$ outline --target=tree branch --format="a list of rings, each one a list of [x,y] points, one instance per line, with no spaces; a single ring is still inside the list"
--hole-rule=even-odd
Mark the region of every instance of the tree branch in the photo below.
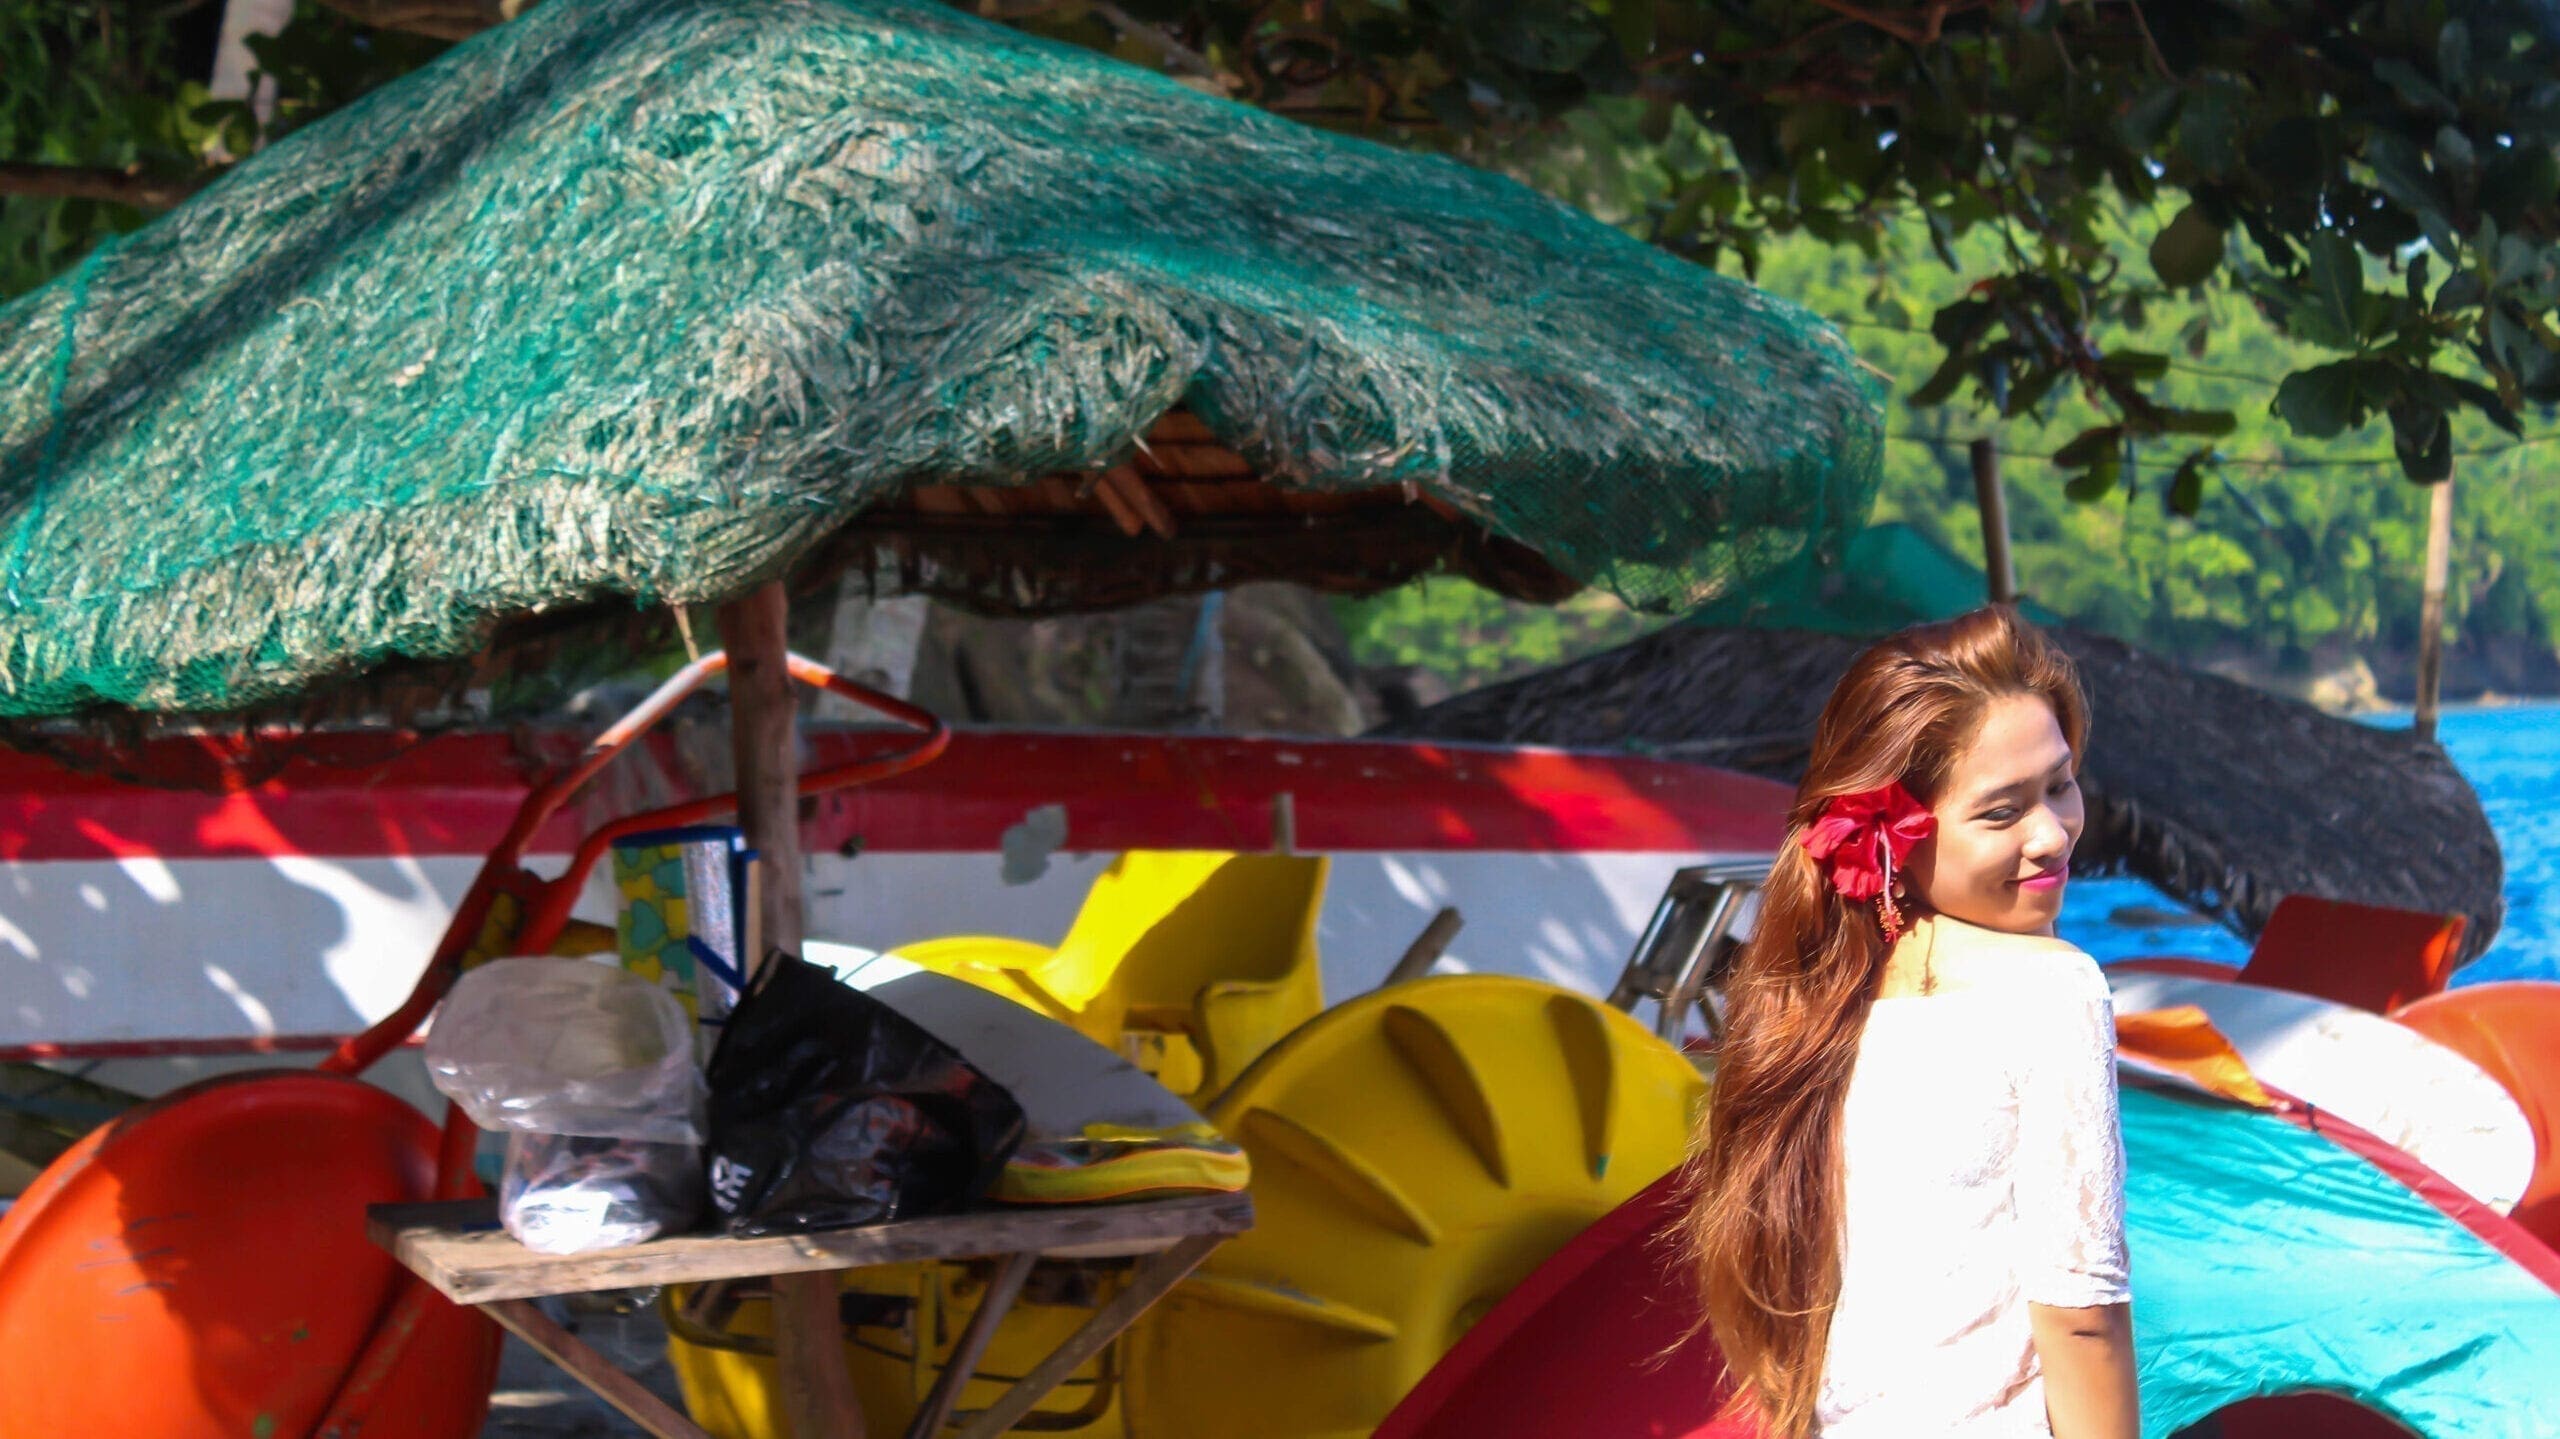
[[[1899,17],[1863,7],[1848,0],[1815,0],[1822,8],[1901,40],[1917,48],[1936,43],[1941,37],[1945,21],[1952,16],[1989,7],[1990,0],[1933,0],[1919,16],[1919,23],[1915,25]]]
[[[212,175],[175,179],[144,174],[138,171],[19,162],[0,162],[0,196],[48,199],[84,199],[126,205],[144,209],[167,209],[176,206],[209,181]]]
[[[1109,0],[1095,0],[1090,9],[1122,36],[1138,40],[1154,48],[1176,66],[1199,76],[1221,80],[1227,79],[1205,55],[1182,42],[1163,28],[1142,22]]]
[[[537,0],[319,0],[322,5],[369,27],[424,35],[434,39],[459,40],[510,20],[532,6]]]

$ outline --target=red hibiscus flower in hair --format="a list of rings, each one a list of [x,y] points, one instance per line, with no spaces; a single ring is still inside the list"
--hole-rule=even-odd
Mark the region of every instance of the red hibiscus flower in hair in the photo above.
[[[1799,843],[1829,876],[1838,893],[1854,903],[1872,899],[1885,892],[1892,869],[1903,865],[1912,848],[1935,832],[1935,818],[1898,781],[1863,793],[1833,797],[1816,820],[1799,834]]]

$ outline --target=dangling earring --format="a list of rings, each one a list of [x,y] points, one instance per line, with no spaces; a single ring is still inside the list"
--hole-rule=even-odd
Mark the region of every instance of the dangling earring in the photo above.
[[[1904,930],[1904,915],[1897,901],[1898,879],[1894,872],[1891,846],[1880,839],[1879,846],[1883,883],[1877,897],[1880,925],[1889,947],[1896,942]]]

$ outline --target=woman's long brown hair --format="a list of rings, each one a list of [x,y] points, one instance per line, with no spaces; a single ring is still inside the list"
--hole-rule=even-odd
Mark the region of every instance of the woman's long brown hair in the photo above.
[[[1951,767],[1997,696],[2033,694],[2049,702],[2076,757],[2083,752],[2087,710],[2068,656],[2008,606],[1996,606],[1898,633],[1860,654],[1826,702],[1774,870],[1762,890],[1758,919],[1726,987],[1728,1007],[1710,1104],[1689,1162],[1690,1206],[1681,1235],[1711,1329],[1736,1385],[1734,1407],[1755,1417],[1770,1439],[1797,1439],[1814,1431],[1824,1352],[1840,1283],[1839,1116],[1861,1034],[1881,982],[1888,951],[1874,905],[1843,901],[1796,841],[1830,799],[1900,781],[1924,804],[1935,804]]]

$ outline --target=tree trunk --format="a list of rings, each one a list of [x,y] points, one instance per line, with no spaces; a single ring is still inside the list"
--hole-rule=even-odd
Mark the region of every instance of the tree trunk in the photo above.
[[[1985,553],[1985,568],[1989,599],[1995,603],[2013,603],[2018,594],[2010,547],[2010,533],[1997,452],[1990,438],[1972,440],[1968,450],[1976,488]]]
[[[2424,562],[2422,607],[2420,620],[2418,668],[2413,726],[2418,738],[2432,742],[2436,737],[2443,657],[2443,637],[2449,569],[2450,532],[2453,512],[2453,482],[2450,475],[2432,488]]]
[[[271,118],[276,90],[271,78],[252,85],[256,61],[245,42],[252,36],[272,37],[282,31],[294,16],[294,0],[226,0],[212,74],[207,91],[217,99],[247,99],[262,124]]]
[[[773,582],[719,610],[718,625],[729,662],[728,674],[740,825],[760,856],[762,940],[768,949],[798,954],[803,938],[802,870],[798,820],[796,710],[786,665],[788,601],[782,586]],[[772,1281],[780,1404],[793,1439],[861,1439],[866,1430],[844,1361],[834,1274],[785,1275]]]

